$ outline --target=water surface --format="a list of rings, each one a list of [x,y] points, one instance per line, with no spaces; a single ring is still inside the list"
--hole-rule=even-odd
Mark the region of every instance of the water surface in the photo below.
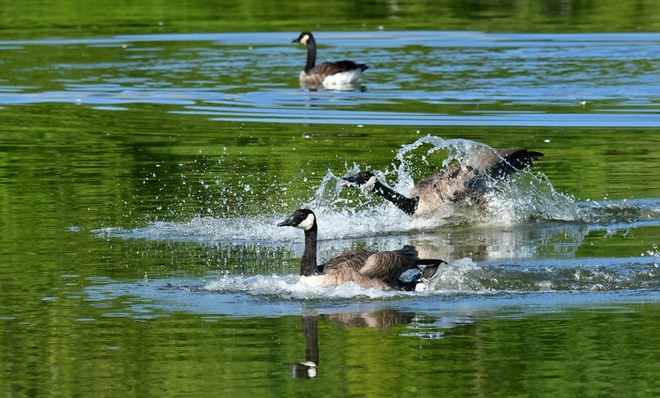
[[[485,33],[476,31],[374,31],[318,32],[323,58],[349,57],[370,64],[358,90],[343,92],[304,90],[296,82],[305,51],[289,43],[299,32],[262,33],[146,34],[3,40],[0,153],[2,288],[0,319],[3,325],[0,383],[8,395],[82,395],[245,395],[293,396],[502,395],[657,395],[659,268],[660,205],[658,135],[660,36],[654,33],[556,34]],[[377,171],[388,184],[405,192],[419,179],[478,145],[527,147],[544,153],[545,157],[491,198],[486,214],[440,214],[428,219],[411,219],[378,198],[339,187],[339,177],[359,169]],[[302,232],[275,226],[298,207],[312,207],[320,217],[320,260],[351,248],[391,249],[413,243],[422,254],[450,261],[423,292],[382,292],[350,286],[310,289],[296,277],[302,250]],[[317,358],[316,370],[295,364]]]

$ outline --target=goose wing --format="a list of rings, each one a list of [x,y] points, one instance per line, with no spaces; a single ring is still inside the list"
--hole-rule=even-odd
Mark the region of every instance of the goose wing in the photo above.
[[[358,64],[352,61],[346,60],[335,62],[325,62],[314,67],[307,73],[310,75],[319,75],[325,77],[350,70],[357,69],[359,68],[363,70],[367,69],[366,65]]]
[[[323,275],[322,286],[335,286],[350,282],[353,282],[363,288],[371,288],[383,290],[389,290],[393,287],[382,280],[369,278],[363,275],[358,271],[352,268],[341,268]]]
[[[471,153],[463,159],[436,173],[419,181],[410,193],[408,197],[419,197],[420,204],[428,204],[435,203],[439,205],[443,202],[456,202],[470,197],[478,203],[487,189],[489,181],[502,179],[515,172],[528,167],[543,154],[539,152],[529,151],[523,148],[501,148],[497,149],[485,148]]]
[[[412,246],[406,245],[401,249],[393,251],[386,251],[374,253],[368,257],[364,265],[360,270],[360,274],[370,279],[378,279],[390,284],[396,282],[403,272],[416,266],[416,260],[418,259],[417,252]]]
[[[421,202],[431,203],[437,201],[443,202],[450,201],[456,201],[464,196],[464,192],[469,182],[474,180],[478,176],[478,172],[471,166],[459,162],[455,163],[444,169],[428,177],[422,179],[418,182],[409,195],[409,197],[419,197]]]
[[[319,267],[324,274],[332,273],[338,270],[348,268],[356,270],[360,270],[364,265],[368,257],[375,252],[364,250],[352,250],[340,254],[330,259],[324,264]]]
[[[522,170],[530,166],[533,162],[543,155],[542,153],[529,151],[523,148],[499,148],[497,149],[484,149],[476,152],[466,159],[466,166],[474,170],[474,174],[471,179],[466,181],[466,187],[467,193],[463,196],[469,196],[480,198],[489,188],[490,183],[499,181],[518,171]]]
[[[533,164],[533,162],[544,156],[543,153],[528,150],[524,148],[498,148],[497,151],[501,158],[490,168],[497,167],[502,168],[508,174],[525,169]]]
[[[333,63],[344,68],[345,72],[346,71],[357,69],[361,69],[361,72],[369,68],[366,64],[359,64],[353,61],[347,60],[341,60],[343,61],[338,61]]]

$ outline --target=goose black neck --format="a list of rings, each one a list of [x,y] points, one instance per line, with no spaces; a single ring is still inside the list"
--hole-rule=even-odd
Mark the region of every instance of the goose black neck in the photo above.
[[[306,361],[312,362],[317,365],[319,364],[318,332],[318,315],[303,315],[302,320],[302,326],[305,338],[306,344]]]
[[[309,37],[309,38],[306,45],[307,49],[307,59],[305,68],[305,72],[308,73],[311,69],[315,67],[316,55],[316,45],[315,41],[313,37]]]
[[[413,215],[416,211],[419,200],[418,198],[409,198],[403,195],[384,185],[377,180],[374,186],[373,192],[391,202],[399,208],[405,213],[409,215]]]
[[[305,231],[305,248],[301,261],[300,276],[309,276],[318,274],[317,259],[317,226],[315,223],[310,229]]]

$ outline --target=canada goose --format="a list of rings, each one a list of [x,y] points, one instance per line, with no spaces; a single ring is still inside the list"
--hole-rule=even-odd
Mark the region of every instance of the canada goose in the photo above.
[[[329,260],[321,266],[317,266],[317,224],[316,217],[313,211],[308,209],[298,209],[288,218],[276,226],[290,226],[304,230],[305,236],[305,247],[301,262],[300,274],[302,280],[311,285],[333,286],[353,281],[363,288],[375,288],[385,290],[396,289],[413,290],[417,281],[406,283],[399,280],[400,276],[406,271],[427,263],[421,273],[421,278],[431,278],[435,273],[439,265],[446,262],[439,259],[419,259],[417,252],[413,246],[406,245],[400,250],[376,252],[362,250],[356,250],[345,252]]]
[[[540,157],[542,153],[529,151],[523,148],[485,148],[474,151],[460,161],[419,181],[412,190],[407,197],[382,184],[372,172],[360,172],[353,176],[342,177],[342,186],[357,186],[375,193],[393,203],[408,215],[419,216],[426,216],[432,214],[444,205],[463,201],[470,204],[483,205],[484,195],[489,187],[488,182],[501,180],[513,173],[529,166]]]
[[[352,61],[346,60],[335,62],[325,62],[319,65],[315,65],[316,61],[316,43],[314,37],[311,32],[302,32],[297,39],[291,41],[294,43],[299,43],[307,47],[307,59],[305,68],[300,74],[300,82],[302,86],[312,88],[324,87],[329,88],[347,86],[353,85],[359,78],[362,72],[369,67],[364,64],[358,64]]]

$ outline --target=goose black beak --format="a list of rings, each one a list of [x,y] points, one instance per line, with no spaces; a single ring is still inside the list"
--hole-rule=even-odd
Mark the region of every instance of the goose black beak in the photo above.
[[[289,226],[293,226],[293,217],[290,217],[285,220],[277,224],[278,227]]]
[[[346,176],[341,178],[341,185],[342,187],[351,186],[356,186],[356,177],[354,176]]]

